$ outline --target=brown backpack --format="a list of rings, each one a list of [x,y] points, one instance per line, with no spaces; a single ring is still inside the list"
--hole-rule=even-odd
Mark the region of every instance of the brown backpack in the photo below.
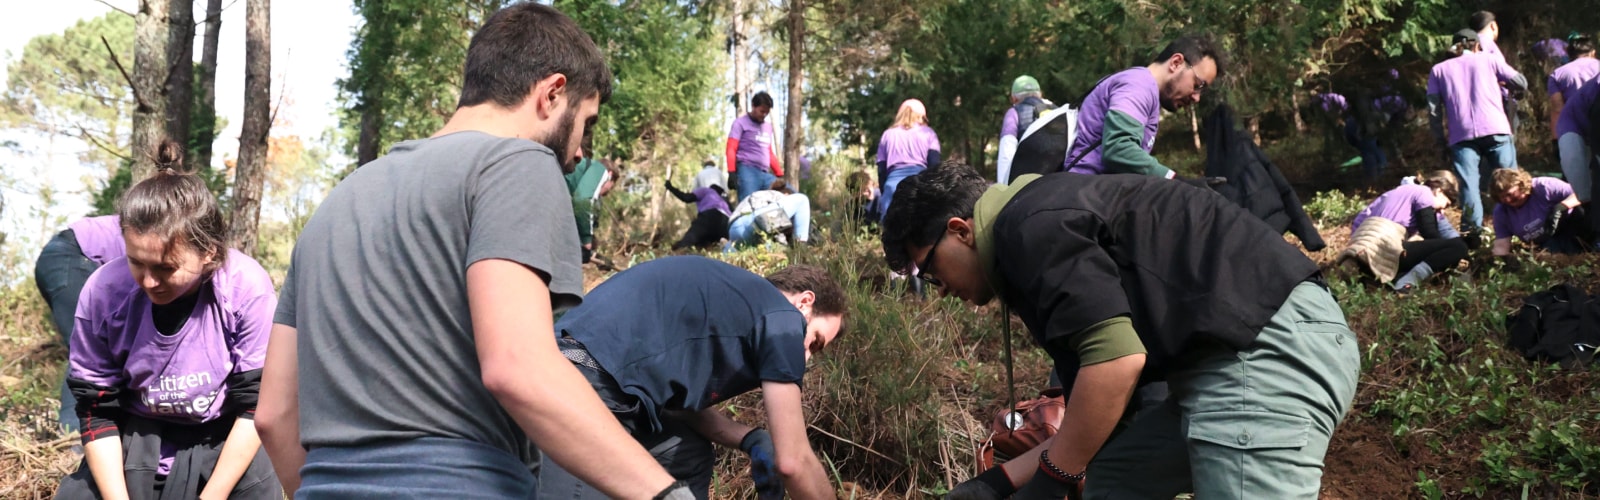
[[[985,470],[1021,455],[1053,436],[1058,430],[1065,408],[1063,388],[1049,388],[1042,391],[1038,398],[1020,402],[1014,408],[1002,409],[989,422],[990,435],[978,448],[979,471]]]

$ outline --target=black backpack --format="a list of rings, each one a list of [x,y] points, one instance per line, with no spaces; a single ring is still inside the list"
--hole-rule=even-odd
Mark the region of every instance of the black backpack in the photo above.
[[[1525,297],[1523,306],[1516,312],[1507,316],[1508,345],[1532,361],[1559,363],[1570,368],[1581,367],[1595,361],[1596,346],[1600,346],[1600,298],[1593,297],[1571,284],[1560,284],[1548,290]]]

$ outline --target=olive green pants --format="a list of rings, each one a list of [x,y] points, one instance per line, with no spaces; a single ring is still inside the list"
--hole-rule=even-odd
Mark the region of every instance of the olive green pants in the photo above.
[[[1331,294],[1320,285],[1308,282],[1299,284],[1252,344],[1242,351],[1220,346],[1198,349],[1168,376],[1172,396],[1163,404],[1140,412],[1105,445],[1089,466],[1085,484],[1087,498],[1143,498],[1169,500],[1179,493],[1194,492],[1199,499],[1317,499],[1325,456],[1333,432],[1352,403],[1360,369],[1360,356],[1356,338]]]

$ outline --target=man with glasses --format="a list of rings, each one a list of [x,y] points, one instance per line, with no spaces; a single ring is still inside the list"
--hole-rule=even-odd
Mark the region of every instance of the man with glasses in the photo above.
[[[1317,498],[1327,446],[1354,397],[1361,362],[1356,338],[1314,264],[1261,220],[1205,188],[1143,176],[1023,175],[1008,186],[992,186],[968,165],[951,162],[907,179],[882,225],[882,242],[889,267],[905,272],[916,264],[918,277],[973,304],[986,304],[998,296],[1020,318],[1051,358],[1069,396],[1057,435],[1034,450],[951,489],[951,499],[1138,498],[1169,498],[1191,490],[1197,498]],[[1127,416],[1125,411],[1137,382],[1166,380],[1173,395],[1158,406]]]
[[[1182,36],[1169,44],[1148,66],[1130,68],[1106,77],[1085,97],[1078,118],[1076,138],[1064,159],[1063,170],[1083,174],[1131,173],[1171,178],[1175,173],[1151,156],[1162,110],[1172,112],[1199,102],[1202,92],[1211,86],[1221,72],[1224,63],[1219,48],[1208,38],[1201,36]]]

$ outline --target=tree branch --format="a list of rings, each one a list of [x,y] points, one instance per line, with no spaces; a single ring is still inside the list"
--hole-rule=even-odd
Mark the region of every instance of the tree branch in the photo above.
[[[131,17],[135,17],[135,14],[122,9],[104,0],[93,0],[113,10],[128,16]]]
[[[115,52],[111,47],[103,34],[100,38],[108,53],[113,62],[128,84],[133,94],[138,107],[142,109],[149,109],[149,105],[139,91],[139,89],[118,58]]]
[[[130,157],[120,152],[113,148],[108,146],[98,139],[79,123],[73,125],[80,130],[80,138],[84,139],[100,149],[120,159],[132,161]]]

